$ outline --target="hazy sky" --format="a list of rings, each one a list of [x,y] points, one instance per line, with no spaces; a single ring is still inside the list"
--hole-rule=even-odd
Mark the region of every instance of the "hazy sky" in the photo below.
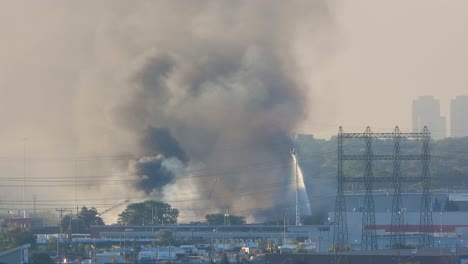
[[[356,0],[358,1],[336,1],[332,9],[336,32],[334,53],[321,70],[321,74],[312,81],[315,82],[313,109],[314,113],[311,121],[304,130],[323,137],[336,133],[339,125],[343,126],[346,131],[363,131],[368,124],[378,131],[391,131],[395,125],[399,125],[402,130],[409,131],[411,127],[411,101],[420,95],[432,95],[440,100],[442,114],[446,116],[449,123],[449,102],[455,95],[468,95],[468,30],[468,1],[428,1],[424,0],[402,1]]]
[[[256,188],[251,186],[250,171],[241,176],[218,181],[214,167],[235,168],[253,161],[270,161],[289,153],[289,137],[296,132],[312,134],[323,139],[335,135],[340,125],[347,131],[363,131],[368,124],[376,131],[391,131],[396,124],[405,132],[411,129],[411,103],[417,96],[432,95],[441,100],[442,114],[448,118],[449,101],[457,95],[468,94],[468,26],[468,1],[405,0],[293,1],[216,1],[6,1],[0,0],[0,147],[1,209],[22,208],[23,176],[30,182],[26,187],[26,207],[32,209],[34,194],[41,209],[85,204],[103,209],[125,199],[141,199],[186,191],[185,200],[197,204],[197,198],[186,198],[204,191],[215,182],[220,194],[226,191],[220,187]],[[153,166],[179,176],[180,170],[204,170],[204,174],[215,175],[204,182],[190,179],[167,188],[135,189],[135,182],[141,180],[139,173]],[[175,144],[164,147],[148,131]],[[261,185],[272,172],[263,173],[257,179]],[[168,156],[175,147],[181,153]],[[282,173],[279,169],[273,172],[281,179]],[[165,182],[173,183],[170,174]],[[24,162],[25,146],[27,159],[26,167]],[[254,207],[252,203],[239,201]]]

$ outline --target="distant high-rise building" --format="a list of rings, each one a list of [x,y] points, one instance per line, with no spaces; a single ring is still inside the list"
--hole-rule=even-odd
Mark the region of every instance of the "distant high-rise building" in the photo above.
[[[451,100],[451,118],[450,116],[451,130],[450,128],[451,137],[464,137],[468,136],[468,96],[456,96],[456,98]]]
[[[446,137],[446,132],[445,117],[441,116],[440,111],[440,104],[438,100],[431,96],[421,96],[413,101],[412,108],[412,126],[413,132],[421,132],[426,125],[431,133],[431,137],[436,140],[441,139]]]

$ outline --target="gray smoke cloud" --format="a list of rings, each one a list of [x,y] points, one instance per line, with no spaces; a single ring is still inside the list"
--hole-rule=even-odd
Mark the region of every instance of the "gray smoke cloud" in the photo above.
[[[145,62],[135,72],[131,77],[131,82],[136,84],[137,91],[127,104],[117,108],[120,116],[138,116],[138,113],[145,113],[151,124],[171,128],[175,138],[180,139],[181,144],[194,162],[198,162],[204,168],[229,167],[235,169],[239,166],[264,160],[272,160],[286,166],[291,159],[282,154],[288,153],[290,144],[289,136],[296,123],[303,115],[304,106],[298,86],[282,68],[283,64],[270,50],[253,45],[236,47],[231,50],[227,46],[224,52],[231,58],[225,60],[222,55],[213,54],[210,50],[198,49],[199,56],[187,57],[177,54],[172,55],[155,53],[146,54]],[[202,180],[190,184],[197,194],[212,193],[208,200],[197,200],[196,203],[208,209],[229,207],[246,209],[242,204],[248,204],[254,208],[271,208],[278,201],[279,195],[275,192],[286,193],[284,189],[265,189],[265,183],[279,183],[287,181],[287,173],[283,166],[253,175],[249,172],[240,171],[229,176],[219,172],[216,185],[207,184]],[[182,155],[177,155],[181,150],[173,139],[160,140],[156,134],[145,133],[146,140],[145,149],[167,156],[168,150],[178,149],[169,156],[177,157],[185,165],[187,158]],[[162,167],[154,167],[148,167],[156,174],[143,180],[139,185],[148,194],[149,181],[158,181],[158,185],[173,183],[167,179],[170,173]],[[165,194],[171,200],[184,200],[184,196],[176,193],[191,193],[187,190]],[[236,150],[228,147],[237,143],[248,144]],[[242,193],[246,189],[250,189],[243,202],[239,203]],[[131,125],[126,126],[132,129],[138,128],[130,118]],[[203,65],[201,71],[197,69],[197,65]],[[255,187],[260,191],[250,190],[251,186]],[[160,145],[165,144],[166,152]],[[157,174],[166,178],[156,177]],[[191,175],[179,175],[185,177]],[[216,179],[212,177],[208,181]]]
[[[12,3],[7,9],[14,13],[26,12],[27,16],[38,19],[36,24],[18,22],[25,33],[40,32],[26,38],[20,44],[28,48],[28,38],[34,39],[30,58],[19,57],[12,67],[13,77],[2,79],[4,85],[29,73],[31,79],[18,86],[25,88],[14,97],[26,94],[35,97],[28,87],[37,82],[38,76],[45,81],[40,84],[45,104],[50,106],[31,115],[51,117],[51,132],[59,136],[49,136],[43,127],[33,136],[44,145],[30,150],[70,154],[123,155],[131,160],[105,161],[100,160],[79,164],[78,174],[98,171],[106,175],[106,181],[132,180],[121,186],[96,184],[79,187],[76,196],[105,196],[116,197],[115,193],[124,193],[131,198],[160,198],[180,209],[191,209],[185,219],[198,219],[205,214],[222,211],[226,208],[257,220],[258,214],[283,203],[289,176],[291,137],[298,125],[307,117],[310,88],[305,81],[312,72],[304,72],[301,66],[315,64],[304,60],[316,60],[318,65],[329,51],[331,20],[326,1],[293,1],[286,3],[279,1],[116,1],[44,2],[26,10],[24,5]],[[8,132],[29,131],[30,125],[20,125]],[[33,66],[45,60],[48,68]],[[57,174],[70,169],[57,169]]]

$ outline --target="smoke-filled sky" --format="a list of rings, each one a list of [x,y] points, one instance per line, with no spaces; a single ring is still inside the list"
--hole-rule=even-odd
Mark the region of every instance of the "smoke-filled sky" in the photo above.
[[[346,130],[362,130],[369,124],[377,130],[398,126],[409,129],[411,101],[419,95],[433,95],[439,98],[445,114],[451,97],[465,93],[468,75],[463,73],[467,66],[467,3],[462,1],[345,1],[211,1],[2,1],[0,12],[0,147],[1,209],[39,209],[80,206],[95,206],[102,210],[126,199],[133,201],[150,198],[163,199],[178,208],[190,208],[184,219],[197,220],[206,213],[229,210],[256,219],[270,208],[280,208],[289,202],[282,201],[290,165],[289,150],[294,133],[310,133],[327,138],[336,133],[338,125],[343,125]]]

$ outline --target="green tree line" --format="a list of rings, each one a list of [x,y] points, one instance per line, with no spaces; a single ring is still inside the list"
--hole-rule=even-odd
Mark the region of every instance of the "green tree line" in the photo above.
[[[432,188],[457,188],[464,189],[468,188],[468,137],[462,138],[448,138],[436,141],[431,141],[429,147],[431,156],[430,165],[430,172],[432,179]],[[298,159],[306,181],[310,181],[319,180],[335,186],[337,171],[337,152],[338,146],[337,137],[333,137],[328,140],[316,139],[311,136],[302,135],[297,138],[295,143],[298,154]],[[346,154],[364,154],[365,144],[363,140],[357,139],[345,139],[343,142],[343,149]],[[374,139],[372,143],[373,154],[393,154],[394,140],[386,140]],[[392,175],[393,171],[393,161],[373,161],[373,171],[375,177]],[[419,176],[421,172],[421,161],[402,161],[401,166],[402,176]],[[414,140],[402,140],[400,144],[401,154],[420,154],[422,149],[422,145],[420,141]],[[363,162],[353,161],[346,161],[343,168],[347,176],[356,177],[362,177],[363,173]]]

